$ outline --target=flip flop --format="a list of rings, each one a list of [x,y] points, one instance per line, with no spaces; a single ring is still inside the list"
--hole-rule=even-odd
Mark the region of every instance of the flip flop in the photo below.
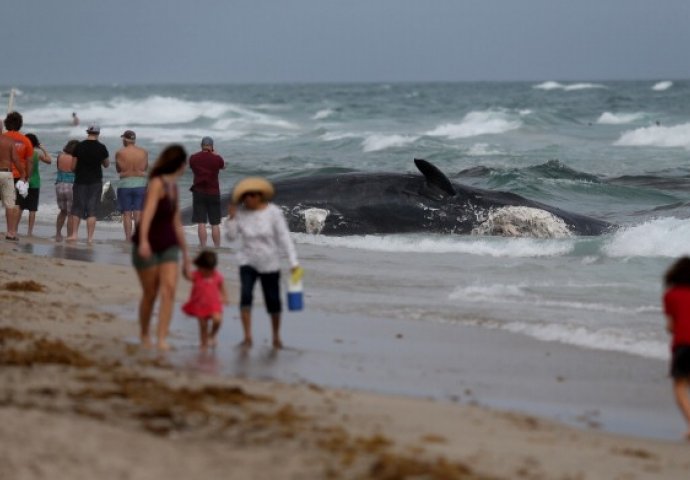
[[[16,237],[5,236],[5,240],[7,241],[14,242],[18,242],[18,237],[14,236]]]

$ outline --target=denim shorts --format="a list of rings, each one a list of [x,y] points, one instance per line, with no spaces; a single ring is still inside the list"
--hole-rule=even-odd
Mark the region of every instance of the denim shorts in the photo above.
[[[138,253],[138,245],[133,244],[132,249],[132,263],[136,270],[142,270],[165,263],[172,262],[177,263],[179,260],[180,248],[176,245],[160,252],[152,252],[152,255],[147,259],[142,258]]]

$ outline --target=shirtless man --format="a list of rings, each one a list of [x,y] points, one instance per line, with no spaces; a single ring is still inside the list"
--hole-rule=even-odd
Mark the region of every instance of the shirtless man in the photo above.
[[[122,214],[123,226],[126,240],[130,241],[135,225],[139,222],[143,205],[147,182],[146,178],[148,166],[148,151],[136,145],[136,133],[128,129],[121,136],[124,147],[117,151],[115,158],[116,162],[116,170],[119,174],[120,180],[117,192],[118,205]]]
[[[16,226],[16,215],[19,213],[15,203],[16,196],[12,168],[13,165],[19,171],[21,180],[26,180],[26,172],[17,152],[14,141],[2,135],[2,126],[0,123],[0,196],[6,211],[7,237],[11,239],[17,237]]]

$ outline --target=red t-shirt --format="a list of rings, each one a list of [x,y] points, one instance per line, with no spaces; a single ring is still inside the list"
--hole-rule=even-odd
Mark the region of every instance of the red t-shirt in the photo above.
[[[672,348],[681,345],[686,345],[690,346],[690,287],[671,287],[664,295],[663,299],[665,312],[672,320],[673,331],[672,340]]]
[[[13,140],[14,140],[19,159],[23,162],[25,172],[28,178],[29,161],[32,161],[34,150],[32,143],[26,136],[17,131],[8,131],[3,134]],[[13,177],[16,179],[20,178],[20,174],[13,163],[12,165]]]
[[[192,191],[212,195],[219,195],[220,193],[218,178],[220,170],[224,168],[225,163],[222,157],[215,153],[207,151],[201,151],[191,156],[189,162],[190,167],[194,175],[194,179],[192,187]]]

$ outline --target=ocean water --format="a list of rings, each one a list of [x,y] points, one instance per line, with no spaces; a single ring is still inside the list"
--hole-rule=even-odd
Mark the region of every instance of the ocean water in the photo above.
[[[50,151],[56,152],[71,138],[83,138],[85,125],[93,121],[102,125],[102,140],[113,153],[119,146],[119,135],[126,129],[136,130],[139,144],[151,150],[152,159],[165,144],[179,141],[194,152],[202,136],[211,135],[230,166],[222,177],[224,192],[245,175],[263,175],[273,179],[352,171],[415,171],[412,158],[427,158],[454,180],[483,188],[512,191],[529,198],[615,223],[621,228],[601,237],[544,240],[479,236],[403,235],[331,237],[294,234],[307,270],[308,304],[323,310],[415,319],[421,322],[482,325],[542,339],[660,359],[669,357],[660,301],[662,274],[674,258],[690,252],[690,81],[661,81],[656,82],[355,84],[293,85],[20,87],[15,106],[25,117],[25,132],[35,132]],[[39,221],[52,223],[55,214],[52,167],[41,166],[43,182]],[[102,225],[96,235],[118,237],[118,225]],[[73,110],[82,118],[80,128],[69,125]],[[112,167],[105,177],[115,179]],[[192,183],[188,173],[182,186]]]

